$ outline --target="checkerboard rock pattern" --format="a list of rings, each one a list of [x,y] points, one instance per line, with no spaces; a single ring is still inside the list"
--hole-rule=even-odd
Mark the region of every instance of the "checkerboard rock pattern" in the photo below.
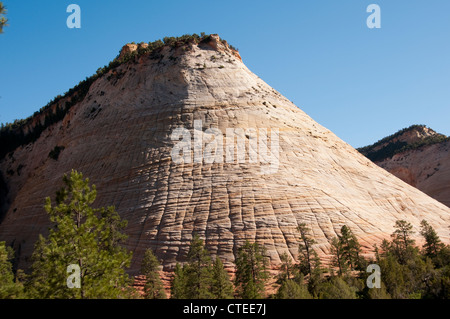
[[[122,218],[128,220],[126,247],[134,252],[130,272],[138,274],[142,257],[147,248],[153,248],[167,270],[184,261],[194,232],[200,235],[213,256],[219,255],[227,267],[232,267],[236,251],[246,240],[255,241],[265,246],[272,265],[279,263],[279,256],[285,252],[296,258],[298,251],[298,223],[306,223],[317,243],[314,248],[324,259],[329,258],[329,243],[344,224],[350,227],[368,252],[377,243],[391,234],[396,220],[405,219],[414,225],[417,239],[420,221],[425,218],[445,241],[449,240],[450,209],[377,166],[331,132],[317,123],[295,105],[245,67],[240,55],[214,35],[210,43],[192,44],[177,48],[165,47],[157,58],[143,54],[136,60],[121,65],[95,81],[84,100],[72,107],[64,119],[48,128],[36,142],[19,148],[0,162],[0,169],[6,180],[10,205],[0,225],[0,240],[5,240],[20,251],[19,267],[27,267],[38,233],[46,234],[50,222],[43,208],[44,198],[53,195],[62,185],[62,175],[74,169],[82,172],[98,189],[96,207],[114,205]],[[227,128],[243,129],[245,145],[249,149],[253,135],[267,130],[267,148],[271,149],[270,132],[278,130],[278,169],[267,174],[261,172],[262,163],[250,161],[248,150],[243,159],[230,162],[224,160],[211,163],[190,161],[174,163],[171,152],[178,141],[173,141],[171,135],[176,128],[186,128],[194,135],[194,121],[201,121],[201,133],[206,141],[206,130],[213,128],[222,132],[225,141]],[[48,153],[56,146],[64,146],[57,160],[48,157]],[[20,174],[8,175],[7,170],[16,170],[21,165]],[[131,45],[127,50],[137,49]]]

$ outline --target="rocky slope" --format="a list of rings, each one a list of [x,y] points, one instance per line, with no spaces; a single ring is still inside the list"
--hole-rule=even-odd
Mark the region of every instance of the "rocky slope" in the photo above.
[[[154,248],[167,270],[184,259],[194,231],[203,237],[210,252],[221,257],[227,266],[231,265],[238,247],[246,240],[255,241],[265,245],[272,263],[278,263],[280,254],[286,252],[296,257],[298,248],[297,224],[304,222],[310,227],[317,242],[316,249],[326,258],[329,254],[329,242],[345,223],[353,230],[366,249],[390,235],[396,220],[405,218],[418,229],[420,221],[425,217],[445,241],[449,240],[450,209],[382,169],[316,122],[254,74],[242,62],[239,54],[215,35],[206,41],[178,46],[164,46],[156,53],[139,55],[112,69],[94,81],[83,100],[72,106],[62,120],[46,128],[35,142],[20,146],[1,160],[0,170],[6,181],[8,207],[0,227],[0,239],[12,244],[20,254],[19,267],[26,267],[38,233],[45,233],[49,223],[43,207],[44,197],[53,195],[62,184],[61,176],[73,169],[83,172],[98,188],[97,206],[115,205],[120,215],[127,220],[128,248],[134,252],[134,258],[130,272],[137,273],[145,248]],[[194,153],[196,144],[218,156],[213,164],[208,156],[199,162],[196,153],[180,162],[174,160],[174,148],[180,142],[171,135],[182,127],[189,131],[194,146],[186,154]],[[227,152],[220,153],[221,145],[208,142],[224,137],[229,128],[235,128],[245,150],[243,158],[234,157],[230,163],[225,160]],[[263,157],[264,145],[272,152]],[[58,156],[48,156],[58,146]]]
[[[362,153],[373,159],[375,163],[414,187],[416,187],[430,196],[450,207],[450,140],[444,135],[438,133],[427,127],[415,125],[401,131],[389,137],[374,145],[362,149]]]

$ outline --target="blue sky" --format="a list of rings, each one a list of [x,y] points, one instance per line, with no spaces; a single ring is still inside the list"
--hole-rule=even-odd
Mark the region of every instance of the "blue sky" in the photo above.
[[[216,1],[68,0],[2,0],[8,9],[9,25],[0,36],[0,122],[11,122],[15,119],[28,117],[54,97],[65,92],[114,58],[125,43],[157,40],[166,36],[178,36],[188,33],[216,33],[238,48],[245,64],[255,73],[316,120],[354,147],[367,145],[412,124],[425,124],[439,132],[450,136],[450,0],[411,1],[401,0],[349,0],[257,1],[239,0]],[[381,29],[368,29],[366,7],[373,2],[381,7]],[[68,29],[66,8],[73,2],[81,7],[81,29]]]

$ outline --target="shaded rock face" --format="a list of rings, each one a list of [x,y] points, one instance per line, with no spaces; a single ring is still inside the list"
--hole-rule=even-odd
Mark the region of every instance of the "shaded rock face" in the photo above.
[[[39,232],[45,234],[49,222],[43,206],[45,196],[52,196],[62,184],[61,176],[73,169],[83,172],[99,189],[95,206],[114,205],[121,216],[129,222],[126,231],[129,237],[126,247],[134,252],[130,273],[138,273],[145,249],[152,248],[161,259],[166,270],[185,259],[194,232],[199,233],[211,253],[223,259],[226,266],[231,267],[238,248],[247,240],[256,241],[265,246],[273,264],[279,263],[279,255],[285,252],[297,257],[299,235],[296,229],[299,223],[306,223],[317,241],[316,250],[325,257],[329,256],[329,242],[344,224],[349,226],[367,250],[391,234],[396,220],[405,218],[418,229],[421,220],[426,218],[446,242],[450,223],[450,209],[382,169],[319,124],[247,69],[236,52],[212,37],[212,43],[172,49],[166,46],[157,60],[142,55],[138,61],[124,64],[94,82],[86,98],[72,108],[64,120],[48,128],[35,143],[17,149],[0,163],[0,171],[15,170],[21,165],[21,175],[6,176],[11,204],[0,227],[0,238],[21,247],[19,267],[26,268]],[[189,130],[193,145],[200,134],[203,138],[202,151],[214,132],[222,132],[225,141],[227,128],[240,129],[246,151],[244,157],[230,163],[225,160],[209,163],[205,160],[175,163],[172,152],[180,139],[173,140],[173,132],[181,128]],[[278,131],[279,148],[275,155],[278,162],[276,169],[268,173],[261,172],[261,157],[256,163],[250,160],[254,137],[265,132]],[[49,153],[56,146],[64,147],[57,160],[48,157]],[[268,139],[261,139],[274,154],[271,141],[275,136],[268,133]],[[219,143],[211,148],[219,149]]]
[[[1,172],[0,173],[0,224],[8,209],[8,203],[9,205],[8,198],[8,186],[5,181]]]

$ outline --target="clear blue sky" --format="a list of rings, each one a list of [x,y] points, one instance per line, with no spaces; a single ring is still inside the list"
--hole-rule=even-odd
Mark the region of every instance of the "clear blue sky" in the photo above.
[[[9,25],[0,36],[0,122],[8,122],[31,115],[55,96],[63,93],[113,59],[125,43],[157,40],[166,36],[178,36],[188,33],[216,33],[239,49],[244,62],[251,70],[297,105],[314,119],[354,147],[367,145],[404,127],[414,124],[425,124],[443,134],[450,135],[450,0],[409,0],[340,0],[265,1],[231,0],[224,1],[82,0],[2,0],[8,9]],[[71,2],[81,6],[82,29],[68,29],[66,8]],[[381,6],[381,29],[368,29],[366,8],[371,2]]]

